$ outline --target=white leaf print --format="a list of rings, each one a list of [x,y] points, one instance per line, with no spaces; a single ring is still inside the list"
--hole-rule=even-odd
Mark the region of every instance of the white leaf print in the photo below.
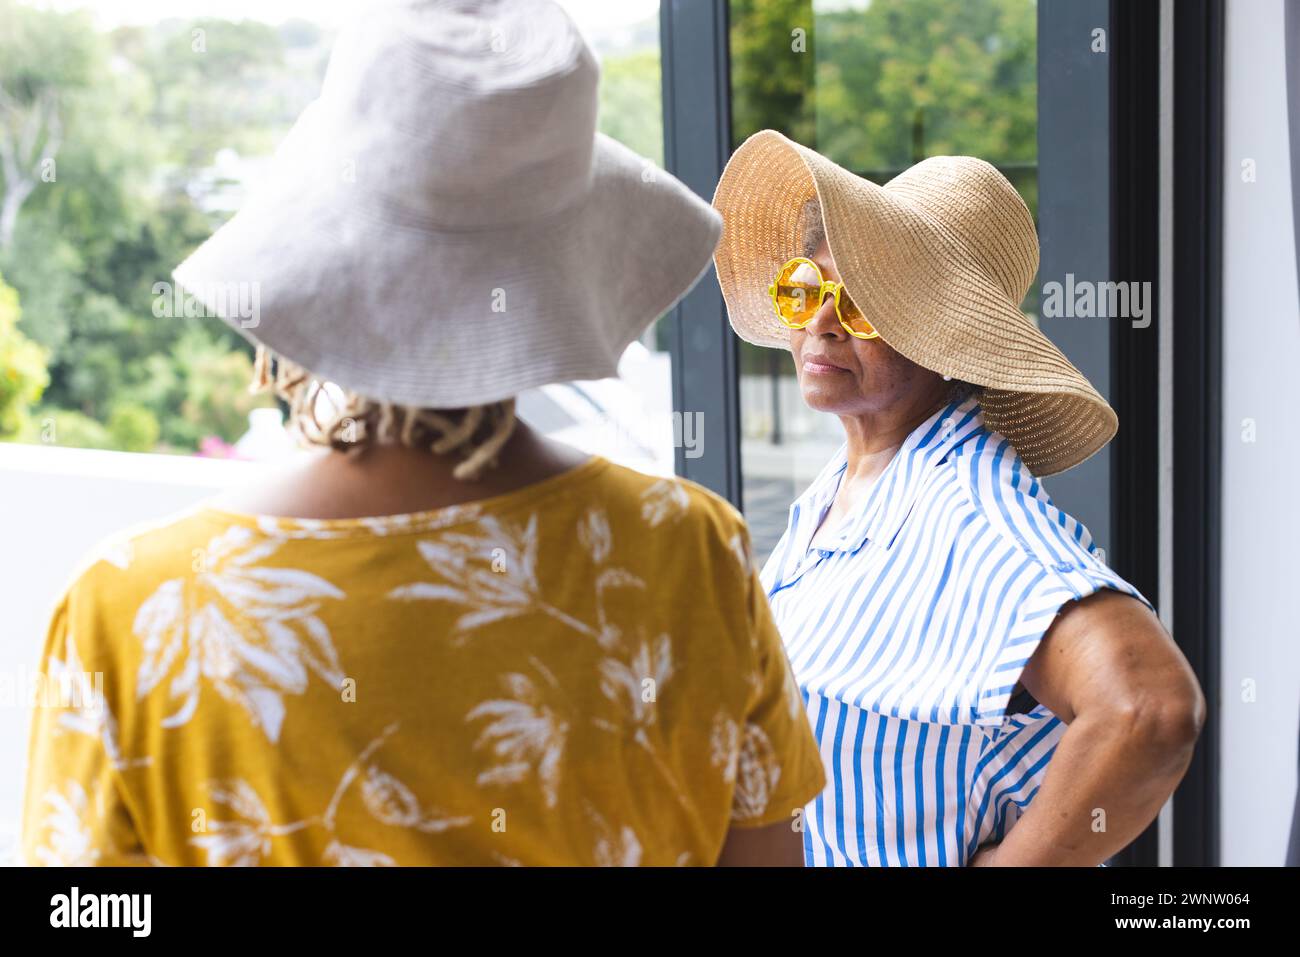
[[[206,851],[208,866],[257,866],[271,850],[271,838],[286,835],[311,827],[326,824],[319,816],[282,824],[274,824],[264,803],[252,786],[242,778],[223,781],[209,781],[208,786],[213,802],[229,809],[235,815],[235,820],[207,820],[206,833],[189,839],[189,843]]]
[[[298,619],[304,632],[300,653],[310,669],[323,677],[325,681],[337,690],[345,679],[342,666],[328,629],[320,619],[314,615]],[[282,650],[290,651],[288,640]],[[287,639],[292,639],[292,632],[287,632]]]
[[[800,687],[794,674],[792,666],[787,663],[785,667],[785,696],[789,715],[792,720],[797,722],[805,713],[805,705]]]
[[[363,800],[367,808],[374,817],[384,823],[404,827],[413,827],[422,819],[418,800],[412,791],[395,778],[372,765],[368,769],[361,787]]]
[[[666,635],[660,635],[653,645],[642,642],[630,662],[608,657],[600,663],[601,690],[608,700],[621,706],[633,725],[643,729],[655,723],[657,698],[673,674],[671,639]],[[652,680],[655,700],[647,702],[644,692],[646,680]]]
[[[729,544],[746,578],[752,573],[753,568],[752,557],[747,536],[738,532],[731,537]]]
[[[344,593],[320,577],[298,569],[258,567],[257,563],[273,555],[286,540],[260,537],[249,528],[233,526],[210,541],[204,555],[204,567],[189,580],[175,579],[164,582],[138,609],[133,627],[145,650],[137,677],[137,697],[143,698],[172,674],[179,659],[181,668],[168,687],[169,697],[177,706],[162,722],[166,728],[186,724],[196,710],[204,679],[223,697],[242,706],[271,742],[277,741],[285,712],[284,695],[305,693],[310,672],[337,688],[344,676],[327,628],[316,614],[322,600],[344,598]]]
[[[607,651],[614,652],[621,643],[623,635],[622,630],[610,621],[605,610],[607,594],[611,589],[628,588],[645,589],[645,584],[643,580],[623,569],[617,568],[605,568],[598,575],[596,581],[596,595],[598,619],[597,642]]]
[[[411,530],[416,523],[413,516],[409,514],[378,517],[364,517],[358,520],[374,534],[382,536]]]
[[[236,779],[224,782],[215,782],[210,785],[210,792],[214,802],[228,807],[242,817],[259,824],[266,825],[270,823],[270,815],[264,804],[252,786],[242,779]]]
[[[643,519],[653,528],[670,519],[679,519],[688,512],[690,501],[686,489],[675,479],[665,478],[656,482],[646,489],[641,495]]]
[[[467,816],[452,817],[440,812],[436,812],[425,817],[416,825],[416,829],[425,833],[441,833],[450,829],[468,826],[473,820]]]
[[[51,789],[42,797],[49,810],[42,823],[49,833],[48,843],[37,847],[34,852],[36,859],[46,866],[94,866],[100,855],[98,849],[93,846],[92,830],[87,820],[91,803],[81,782],[70,778],[65,784],[62,791]]]
[[[100,555],[100,559],[122,570],[128,570],[133,558],[133,542],[128,539],[121,541],[113,542],[106,545]]]
[[[466,716],[467,723],[488,717],[492,720],[484,729],[475,743],[475,749],[486,748],[498,759],[497,765],[477,776],[479,785],[516,783],[535,772],[546,807],[553,808],[557,804],[560,771],[569,725],[545,700],[545,689],[523,673],[509,673],[501,679],[511,698],[486,701],[473,708]],[[536,658],[528,659],[552,691],[558,691],[558,684],[552,674]]]
[[[499,786],[519,783],[527,779],[532,770],[532,765],[527,761],[501,763],[480,773],[475,780],[481,786]]]
[[[598,867],[634,867],[639,865],[641,861],[642,849],[635,833],[629,826],[623,826],[617,834],[599,838],[594,849],[595,862]]]
[[[434,538],[418,541],[417,548],[432,570],[445,580],[444,584],[412,583],[400,586],[389,592],[389,598],[400,600],[443,600],[467,606],[469,610],[457,620],[454,627],[462,639],[472,630],[493,622],[532,613],[543,613],[587,635],[596,636],[594,629],[541,599],[536,574],[537,547],[537,517],[534,513],[523,528],[489,515],[476,523],[477,532],[445,532]]]
[[[250,530],[240,526],[231,526],[223,533],[215,537],[207,546],[208,562],[213,568],[228,565],[235,568],[244,568],[270,557],[282,545],[282,540],[274,536],[258,536]]]
[[[710,738],[710,759],[713,766],[722,769],[724,781],[729,784],[734,783],[739,755],[740,736],[738,723],[721,711],[714,718]]]
[[[674,672],[671,639],[665,634],[658,637],[654,643],[641,642],[631,660],[626,662],[614,657],[603,660],[599,666],[601,693],[620,710],[622,721],[610,721],[602,718],[592,719],[595,725],[614,734],[624,735],[630,733],[631,740],[645,751],[669,786],[673,795],[685,808],[689,809],[688,790],[682,783],[680,777],[665,760],[651,733],[657,721],[657,704]],[[653,696],[647,701],[647,680],[652,682]]]
[[[146,695],[168,674],[175,659],[182,651],[185,638],[185,620],[183,604],[183,582],[177,579],[164,582],[139,608],[134,623],[134,633],[142,639],[144,656],[137,678],[137,692],[139,696]]]
[[[310,573],[291,569],[249,567],[241,564],[241,575],[214,575],[211,580],[212,587],[227,598],[231,605],[241,608],[248,616],[259,619],[275,619],[285,617],[285,612],[300,609],[313,598],[342,598],[342,593],[329,583]],[[309,610],[315,610],[319,605],[311,605]]]
[[[265,535],[274,537],[283,535],[288,537],[289,533],[282,529],[282,520],[267,516],[259,516],[257,522],[259,530]],[[315,526],[311,526],[300,521],[297,525],[298,534],[293,535],[293,537],[313,537],[320,537],[311,533],[315,531]]]
[[[608,557],[611,550],[611,531],[607,515],[604,509],[599,507],[590,507],[578,523],[578,540],[589,553],[596,564],[602,564]]]
[[[429,531],[474,520],[481,514],[481,507],[477,502],[422,512],[357,518],[355,522],[372,534],[382,536]],[[258,523],[259,527],[265,534],[283,538],[329,540],[349,537],[355,534],[351,524],[337,525],[328,520],[275,517],[260,517]]]
[[[417,549],[431,568],[451,584],[441,586],[435,597],[477,608],[503,609],[508,615],[526,612],[536,599],[538,586],[535,578],[536,516],[532,517],[527,526],[520,528],[491,516],[477,523],[480,533],[456,532],[417,542]],[[411,590],[414,586],[402,586],[390,593],[390,597],[412,598],[425,596]]]
[[[362,751],[345,770],[336,786],[330,801],[322,817],[322,823],[329,831],[334,831],[338,809],[344,795],[359,774],[362,767],[390,736],[398,730],[401,722],[392,722],[376,737],[370,741]]]
[[[217,821],[209,823],[209,829],[212,833],[190,838],[188,842],[207,852],[207,866],[257,866],[265,855],[270,853],[270,837],[259,829],[243,823],[230,823]]]
[[[738,820],[748,820],[761,816],[767,809],[781,774],[781,770],[773,747],[767,735],[759,725],[748,723],[745,727],[738,754],[733,802],[733,819]]]
[[[390,598],[406,600],[444,600],[454,602],[460,602],[463,594],[460,589],[449,586],[421,582],[397,587],[388,594]]]
[[[336,866],[345,867],[394,867],[398,866],[396,861],[389,856],[377,851],[343,845],[337,841],[332,841],[326,848],[323,855],[325,861]]]
[[[62,697],[59,704],[68,709],[59,714],[58,725],[60,729],[99,738],[110,763],[117,770],[150,765],[152,757],[128,759],[122,755],[117,722],[108,706],[101,688],[96,685],[81,664],[74,640],[69,633],[66,640],[66,661],[51,656],[48,663],[48,674],[54,687]]]
[[[269,812],[252,787],[245,781],[237,779],[231,781],[210,783],[210,792],[214,802],[229,808],[241,819],[232,821],[211,820],[206,823],[208,833],[188,839],[189,843],[204,850],[207,854],[208,866],[257,866],[264,856],[270,853],[272,829]]]
[[[434,834],[473,823],[469,816],[454,817],[434,809],[422,808],[414,792],[397,778],[369,760],[400,725],[395,721],[383,729],[344,770],[324,813],[285,824],[275,824],[263,800],[245,779],[208,782],[213,802],[232,811],[235,819],[208,821],[208,833],[189,839],[189,843],[206,851],[208,865],[258,865],[271,851],[271,838],[318,826],[337,836],[339,807],[344,795],[365,768],[360,790],[362,801],[368,812],[383,824]],[[345,844],[335,836],[324,852],[325,861],[340,866],[395,866],[395,860],[379,851]]]
[[[593,851],[593,858],[596,866],[605,867],[633,867],[641,864],[642,854],[642,847],[633,829],[625,825],[615,829],[589,804],[587,810],[596,839]]]
[[[372,815],[378,820],[389,825],[413,828],[428,833],[439,833],[449,829],[468,825],[472,820],[468,817],[452,817],[440,812],[429,813],[423,810],[414,792],[399,780],[371,764],[361,785],[363,802]]]

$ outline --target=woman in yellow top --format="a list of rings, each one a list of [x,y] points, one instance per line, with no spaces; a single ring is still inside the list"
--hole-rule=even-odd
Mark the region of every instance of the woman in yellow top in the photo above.
[[[716,214],[672,177],[594,131],[597,65],[566,15],[552,4],[506,0],[472,16],[393,3],[342,32],[322,90],[277,154],[277,177],[175,272],[178,283],[258,344],[258,381],[286,400],[304,437],[328,448],[286,474],[107,543],[90,557],[57,606],[41,661],[49,693],[34,711],[22,851],[28,864],[802,864],[801,808],[823,789],[825,774],[751,557],[747,530],[732,506],[686,481],[648,477],[544,439],[514,417],[514,394],[548,382],[613,375],[620,352],[706,270],[721,228]],[[252,284],[257,310],[231,309],[233,283]]]

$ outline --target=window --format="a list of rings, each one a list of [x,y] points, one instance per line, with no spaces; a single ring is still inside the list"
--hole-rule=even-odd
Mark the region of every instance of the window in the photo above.
[[[248,395],[252,353],[247,343],[221,322],[175,309],[171,269],[237,210],[293,121],[318,92],[334,36],[353,5],[294,0],[183,0],[124,0],[46,5],[0,0],[0,158],[20,174],[0,178],[0,440],[57,446],[224,457],[258,457],[285,446],[272,397]],[[625,354],[619,379],[545,387],[521,398],[521,414],[550,434],[648,471],[672,474],[673,450],[670,362],[654,328]],[[658,164],[663,156],[658,0],[611,4],[589,0],[562,0],[602,62],[600,128]]]
[[[975,154],[995,164],[1017,188],[1037,216],[1036,2],[1021,0],[729,0],[733,148],[757,130],[773,128],[880,184],[928,155]],[[765,558],[785,527],[788,507],[844,439],[836,420],[804,406],[788,353],[741,344],[740,403],[743,502],[760,560]],[[1026,310],[1036,309],[1032,291]]]

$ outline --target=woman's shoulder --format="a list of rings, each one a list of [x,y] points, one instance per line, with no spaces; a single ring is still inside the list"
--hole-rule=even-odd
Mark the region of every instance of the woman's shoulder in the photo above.
[[[951,460],[948,482],[960,491],[960,506],[968,511],[970,521],[1000,542],[1006,559],[1026,557],[1045,572],[1104,567],[1105,558],[1085,524],[1053,501],[1041,478],[1033,474],[1020,458],[1012,444],[1000,433],[988,431],[983,441],[968,444]]]
[[[697,482],[677,476],[652,475],[612,463],[603,477],[604,495],[607,502],[638,522],[649,533],[670,533],[676,536],[691,535],[707,536],[729,545],[736,536],[748,540],[746,524],[740,512],[725,498]]]
[[[580,501],[584,523],[609,524],[623,541],[635,540],[645,555],[671,556],[673,562],[685,565],[697,560],[730,562],[734,557],[747,570],[752,563],[750,540],[746,524],[739,511],[721,495],[693,481],[681,477],[650,474],[610,462]]]
[[[606,489],[625,504],[642,512],[647,523],[653,526],[682,521],[695,521],[743,524],[743,519],[736,508],[722,496],[700,484],[682,477],[651,474],[611,462],[604,473],[603,479]]]
[[[150,566],[167,568],[179,561],[179,554],[189,555],[193,547],[192,543],[213,529],[212,516],[199,504],[155,519],[130,524],[103,537],[82,553],[68,580],[68,590],[108,584],[104,579],[123,573],[137,575]]]
[[[179,592],[178,582],[183,581],[203,558],[214,531],[212,519],[196,506],[150,521],[133,524],[107,535],[83,552],[66,577],[52,604],[51,629],[79,633],[82,659],[99,667],[118,658],[124,647],[117,638],[131,634],[146,600],[157,593]]]

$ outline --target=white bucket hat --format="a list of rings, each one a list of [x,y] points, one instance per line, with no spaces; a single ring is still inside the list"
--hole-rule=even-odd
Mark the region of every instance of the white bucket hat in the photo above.
[[[308,370],[369,398],[422,407],[458,407],[496,401],[545,383],[613,376],[623,349],[686,293],[708,268],[722,228],[719,215],[677,179],[596,130],[599,67],[567,13],[548,0],[386,0],[371,5],[338,36],[319,98],[304,111],[275,156],[269,178],[234,217],[173,272],[177,283],[246,336]],[[237,284],[253,284],[259,307],[252,320],[225,306]]]

